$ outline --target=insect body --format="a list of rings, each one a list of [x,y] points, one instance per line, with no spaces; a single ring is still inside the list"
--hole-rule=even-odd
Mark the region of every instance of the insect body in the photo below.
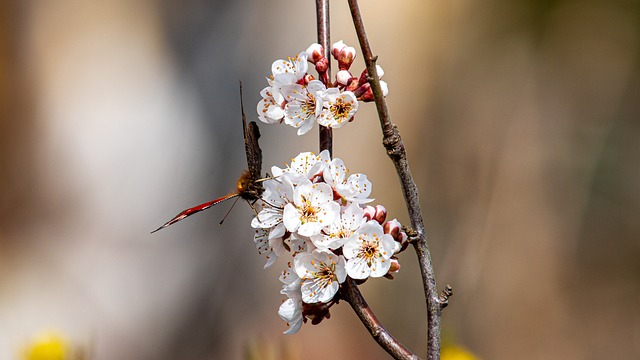
[[[237,191],[233,193],[221,197],[184,210],[167,222],[151,233],[153,233],[169,226],[191,215],[209,208],[220,203],[233,198],[240,197],[246,200],[251,204],[258,200],[264,189],[261,182],[262,153],[258,141],[260,134],[257,124],[253,121],[247,124],[243,106],[242,91],[242,84],[240,81],[241,109],[242,113],[243,131],[248,168],[242,175],[237,183]]]

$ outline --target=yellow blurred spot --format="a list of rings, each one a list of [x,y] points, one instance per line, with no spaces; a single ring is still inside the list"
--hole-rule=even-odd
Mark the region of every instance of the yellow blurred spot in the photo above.
[[[479,360],[479,358],[470,352],[463,348],[459,346],[446,346],[442,348],[441,353],[441,360]]]
[[[70,359],[68,343],[62,336],[54,332],[48,332],[37,336],[25,349],[23,357],[24,360],[68,360]]]

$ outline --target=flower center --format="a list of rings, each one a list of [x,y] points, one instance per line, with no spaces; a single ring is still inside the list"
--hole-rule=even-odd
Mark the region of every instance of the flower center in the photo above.
[[[301,219],[302,223],[311,222],[316,222],[318,219],[317,215],[318,209],[312,205],[310,200],[306,199],[303,195],[302,200],[303,198],[303,204],[300,210],[302,214]]]
[[[348,116],[352,108],[351,102],[346,102],[341,98],[337,98],[335,102],[331,107],[330,110],[333,116],[339,123],[345,120]]]
[[[366,260],[370,266],[373,261],[373,259],[379,255],[378,252],[378,248],[376,243],[372,242],[364,242],[361,247],[360,252],[360,256]]]
[[[301,105],[301,108],[305,119],[313,115],[315,115],[316,106],[316,102],[314,97],[311,93],[307,93],[306,97],[307,97],[306,101]]]

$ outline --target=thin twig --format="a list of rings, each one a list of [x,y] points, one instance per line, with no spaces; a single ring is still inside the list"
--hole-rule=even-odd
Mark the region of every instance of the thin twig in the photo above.
[[[404,145],[396,126],[392,123],[382,91],[376,69],[377,56],[373,56],[366,34],[357,0],[348,0],[353,20],[369,76],[369,81],[374,97],[383,135],[383,143],[400,179],[403,193],[410,219],[412,228],[415,233],[411,240],[417,253],[423,281],[423,285],[427,306],[427,321],[428,325],[427,338],[427,359],[432,360],[438,360],[440,356],[440,336],[442,309],[446,306],[447,297],[439,298],[437,290],[435,275],[429,251],[423,219],[419,204],[418,189],[411,175]]]
[[[329,0],[316,0],[317,27],[318,43],[323,46],[325,58],[329,59],[330,53],[330,33],[329,10]],[[320,151],[327,150],[332,154],[332,129],[321,125],[319,127],[319,137]],[[331,74],[330,62],[329,61],[327,71],[324,77],[321,81],[328,87]]]
[[[381,347],[396,359],[419,359],[392,336],[381,324],[369,307],[359,290],[356,283],[349,277],[342,287],[344,299],[350,304],[354,311]],[[330,59],[330,39],[329,16],[329,0],[316,0],[317,25],[318,33],[318,43],[323,46],[325,58]],[[320,126],[320,152],[325,149],[332,153],[332,129],[324,126]],[[330,63],[329,61],[327,71],[321,79],[326,86],[330,87]]]
[[[342,287],[343,295],[356,313],[377,343],[395,359],[411,359],[418,360],[419,358],[394,338],[380,323],[375,316],[363,297],[353,279],[347,278]]]

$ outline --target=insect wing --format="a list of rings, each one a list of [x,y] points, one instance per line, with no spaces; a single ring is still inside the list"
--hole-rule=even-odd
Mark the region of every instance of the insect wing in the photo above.
[[[194,214],[207,209],[215,205],[230,199],[238,196],[238,193],[233,193],[201,204],[187,209],[183,211],[178,214],[173,218],[161,226],[157,229],[150,233],[154,233],[169,226],[190,216]]]
[[[254,120],[247,125],[243,104],[242,83],[240,81],[241,108],[243,127],[243,131],[248,169],[252,180],[259,180],[262,176],[261,172],[262,166],[262,153],[258,141],[260,134],[258,126]]]

